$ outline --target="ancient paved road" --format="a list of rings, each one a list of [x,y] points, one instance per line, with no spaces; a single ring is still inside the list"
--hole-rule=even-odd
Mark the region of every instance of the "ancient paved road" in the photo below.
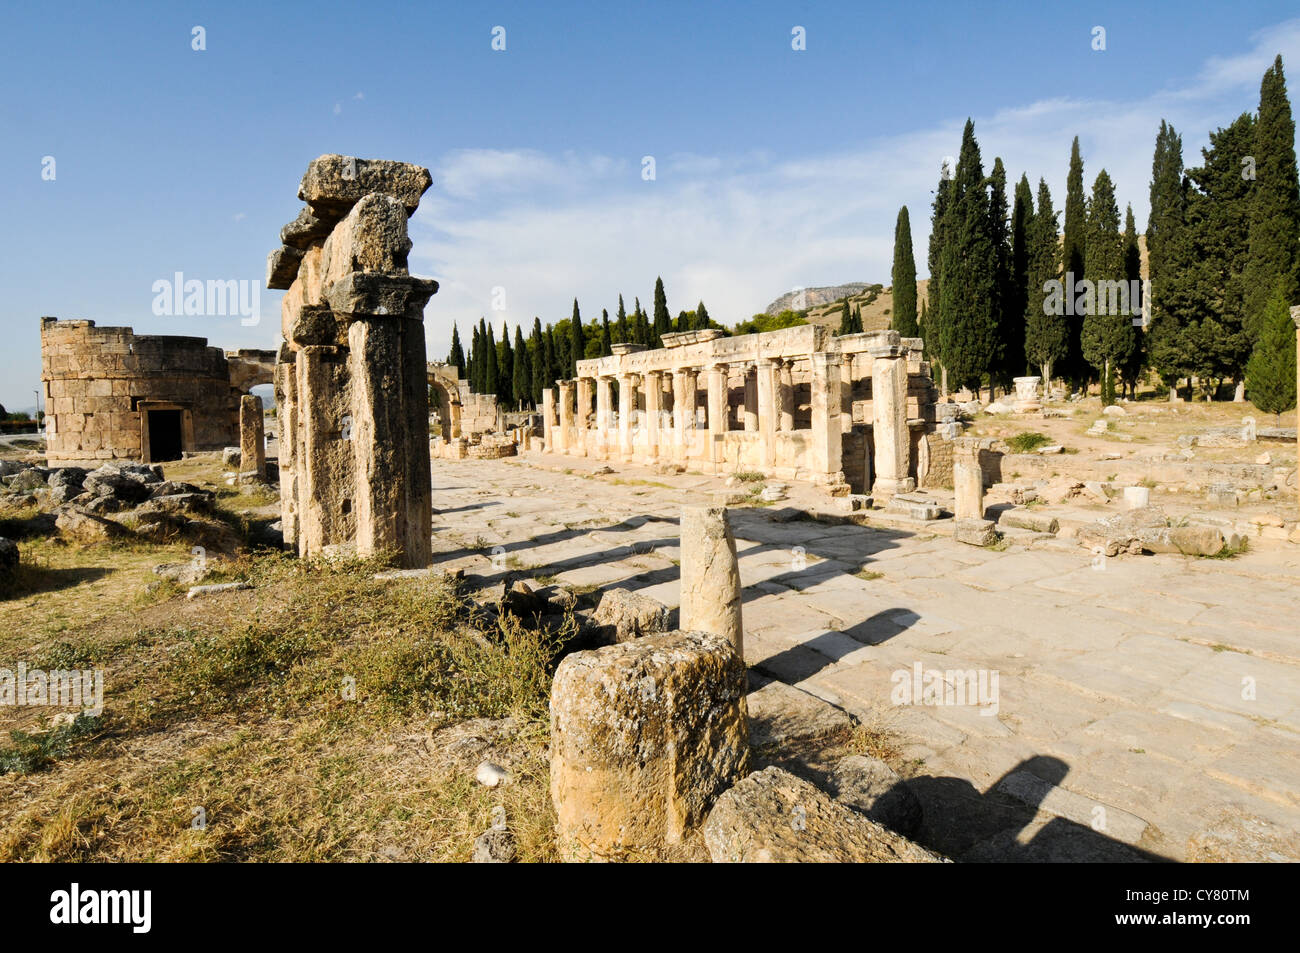
[[[1256,849],[1250,832],[1300,830],[1300,549],[1280,543],[1228,561],[1169,556],[1121,557],[1096,570],[1087,551],[1059,543],[1045,550],[1014,545],[1002,552],[977,549],[923,533],[773,519],[775,508],[732,510],[745,594],[744,619],[747,663],[760,671],[805,689],[897,733],[916,772],[960,784],[975,800],[1024,763],[1057,784],[1055,812],[1084,824],[1104,823],[1110,836],[1171,858],[1188,857],[1188,837],[1221,825]],[[644,468],[615,465],[615,475],[592,476],[593,461],[535,455],[522,460],[434,462],[435,559],[442,568],[460,565],[491,580],[506,572],[587,587],[637,589],[675,607],[678,602],[676,517],[683,502],[716,502],[721,479],[696,475],[660,476]],[[997,712],[984,715],[978,705],[891,704],[891,691],[919,664],[922,670],[998,672]],[[802,507],[818,498],[795,486],[789,504]],[[966,847],[987,832],[971,831]]]

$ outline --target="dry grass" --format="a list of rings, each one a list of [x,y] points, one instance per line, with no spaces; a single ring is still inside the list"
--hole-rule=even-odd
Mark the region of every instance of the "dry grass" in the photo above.
[[[21,543],[24,561],[15,592],[0,595],[0,666],[104,669],[105,710],[86,730],[54,729],[49,707],[0,707],[0,861],[468,860],[474,837],[491,826],[493,808],[503,807],[523,860],[554,860],[547,762],[547,697],[558,641],[511,618],[487,620],[446,580],[376,581],[376,562],[310,563],[267,551],[220,565],[214,581],[245,579],[254,588],[191,600],[151,572],[159,562],[188,560],[187,547],[126,544],[80,546],[30,533]],[[472,778],[473,766],[446,756],[447,729],[475,717],[508,725],[510,782],[496,789],[482,788]],[[32,513],[5,513],[7,529],[22,528]],[[241,502],[231,494],[220,502],[234,512]],[[171,479],[198,479],[168,467]],[[254,510],[264,504],[254,496],[243,500]]]

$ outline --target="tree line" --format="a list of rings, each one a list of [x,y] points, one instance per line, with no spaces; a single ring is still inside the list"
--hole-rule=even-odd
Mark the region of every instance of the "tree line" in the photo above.
[[[1190,388],[1194,380],[1208,400],[1227,384],[1242,384],[1259,409],[1278,414],[1296,404],[1295,331],[1288,305],[1300,302],[1300,181],[1297,177],[1294,125],[1280,55],[1262,78],[1259,108],[1212,132],[1198,168],[1184,168],[1181,136],[1163,119],[1155,140],[1146,241],[1149,285],[1141,280],[1141,245],[1130,204],[1121,220],[1114,181],[1102,168],[1086,196],[1083,159],[1076,136],[1070,152],[1063,220],[1042,177],[1035,195],[1023,173],[1008,200],[1006,167],[998,157],[986,176],[972,121],[966,123],[955,168],[943,166],[932,204],[928,290],[917,312],[915,267],[907,207],[900,209],[895,233],[893,328],[906,337],[921,336],[950,388],[1009,387],[1012,379],[1037,368],[1046,382],[1058,376],[1077,388],[1097,383],[1107,404],[1121,389],[1132,395],[1151,371],[1169,388]]]
[[[637,297],[629,314],[620,293],[615,317],[611,320],[607,309],[602,309],[601,318],[584,323],[575,297],[571,317],[544,325],[537,316],[527,336],[522,325],[515,326],[512,337],[508,322],[502,325],[499,338],[495,327],[482,318],[473,327],[468,356],[455,323],[447,364],[456,367],[462,379],[468,380],[473,393],[494,394],[503,406],[541,407],[543,391],[557,380],[575,378],[577,361],[611,355],[614,344],[633,343],[649,348],[659,348],[666,333],[722,327],[712,320],[702,300],[692,311],[681,311],[675,319],[670,316],[662,278],[656,278],[652,314],[644,311]]]

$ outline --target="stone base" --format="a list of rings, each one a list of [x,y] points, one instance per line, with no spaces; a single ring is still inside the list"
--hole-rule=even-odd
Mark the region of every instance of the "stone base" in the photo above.
[[[920,521],[930,521],[942,518],[942,508],[932,499],[902,493],[896,495],[888,501],[885,507],[887,512],[903,516]]]
[[[914,478],[894,479],[877,477],[872,487],[871,494],[878,502],[886,502],[898,494],[914,492],[916,488],[916,484]]]
[[[958,542],[980,547],[984,547],[996,542],[998,535],[991,520],[967,518],[955,521],[954,534],[954,539]]]

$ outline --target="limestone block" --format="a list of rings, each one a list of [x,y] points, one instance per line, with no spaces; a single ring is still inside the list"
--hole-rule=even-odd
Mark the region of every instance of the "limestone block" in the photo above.
[[[1224,538],[1222,532],[1216,527],[1199,525],[1158,528],[1144,531],[1138,535],[1138,540],[1143,550],[1155,553],[1177,553],[1186,555],[1213,556],[1224,548]]]
[[[1028,508],[1017,508],[1003,511],[999,517],[998,524],[1011,528],[1017,528],[1039,533],[1056,534],[1059,529],[1059,523],[1057,519],[1047,514],[1040,513]]]
[[[602,629],[602,634],[610,643],[621,643],[650,634],[668,631],[669,610],[664,604],[650,597],[621,588],[607,589],[590,621]]]
[[[407,258],[412,245],[407,233],[407,216],[401,204],[390,196],[375,193],[363,197],[335,227],[323,245],[321,255],[322,280],[324,287],[352,272],[364,272],[397,275],[407,275]]]
[[[304,253],[301,249],[285,246],[268,253],[266,288],[276,290],[288,289],[296,276]]]
[[[343,218],[354,204],[368,194],[377,192],[394,197],[403,205],[409,215],[415,211],[423,194],[433,182],[428,169],[411,164],[388,160],[363,159],[328,153],[311,162],[300,184],[298,197],[308,203],[310,214],[322,220],[333,222]]]
[[[829,797],[815,786],[777,767],[769,767],[746,778],[720,797],[702,830],[712,862],[828,862],[832,863],[941,862],[942,858]]]
[[[713,506],[683,506],[680,524],[681,588],[679,618],[682,629],[708,632],[728,640],[743,659],[743,636],[741,586],[735,544],[725,507]]]
[[[348,274],[326,287],[324,295],[333,311],[347,315],[369,315],[422,317],[424,306],[438,288],[436,280],[355,272]]]
[[[984,519],[964,518],[955,520],[954,527],[954,539],[958,542],[981,547],[988,546],[996,542],[998,536],[993,521]]]
[[[882,760],[870,757],[853,755],[838,761],[829,782],[829,789],[838,801],[881,825],[907,837],[914,837],[921,825],[923,815],[921,802],[904,780]]]
[[[329,224],[313,216],[308,208],[303,208],[295,220],[282,227],[280,234],[281,240],[284,245],[304,250],[314,243],[322,241],[328,236],[330,231]]]
[[[567,656],[557,668],[551,691],[551,793],[557,816],[557,831],[562,851],[569,857],[651,855],[664,846],[675,844],[703,821],[717,795],[745,775],[749,767],[744,663],[726,641],[706,633],[674,631]]]

